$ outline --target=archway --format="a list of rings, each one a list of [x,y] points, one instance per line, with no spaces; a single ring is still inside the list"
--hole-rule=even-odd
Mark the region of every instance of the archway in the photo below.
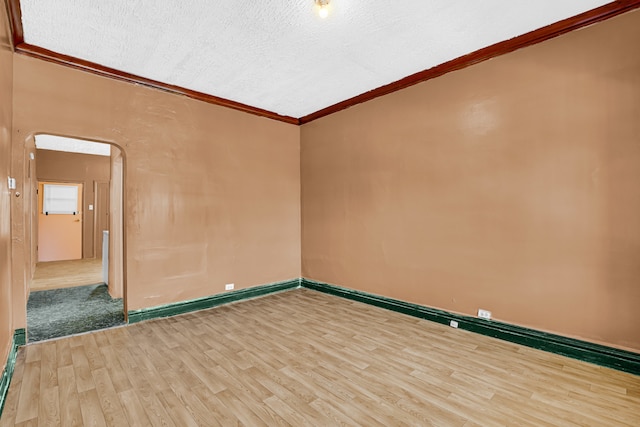
[[[28,160],[27,186],[38,189],[31,194],[29,201],[31,215],[29,223],[30,239],[31,280],[27,281],[27,336],[30,341],[59,337],[127,323],[126,260],[126,237],[124,216],[125,198],[124,190],[125,174],[125,151],[114,142],[90,140],[85,138],[55,135],[47,133],[37,133],[29,136],[35,140],[35,147]],[[54,215],[43,210],[45,200],[56,200],[46,197],[43,191],[45,182],[50,183],[49,190],[56,189],[54,183],[69,188],[79,184],[83,190],[78,196],[78,211],[69,216],[69,223],[81,228],[82,240],[81,256],[74,260],[63,254],[56,260],[55,241],[52,246],[54,258],[43,257],[39,249],[43,244],[43,225],[54,220],[59,223],[63,218],[63,214]],[[30,307],[39,307],[52,325],[36,334],[32,333],[35,329],[29,325],[37,316],[31,316]],[[73,310],[74,298],[81,302]],[[61,305],[57,307],[46,306],[53,303]],[[106,181],[104,172],[105,168],[108,172]],[[55,229],[53,235],[62,233]]]

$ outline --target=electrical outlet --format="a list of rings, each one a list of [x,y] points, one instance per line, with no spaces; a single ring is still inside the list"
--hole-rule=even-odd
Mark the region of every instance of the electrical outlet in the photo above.
[[[226,284],[225,286],[225,290],[233,290],[234,288],[234,284],[232,283],[230,284]]]
[[[489,320],[491,319],[491,312],[487,310],[481,309],[479,309],[478,312],[478,317]]]
[[[458,328],[458,322],[454,320],[450,320],[450,326],[454,328]]]

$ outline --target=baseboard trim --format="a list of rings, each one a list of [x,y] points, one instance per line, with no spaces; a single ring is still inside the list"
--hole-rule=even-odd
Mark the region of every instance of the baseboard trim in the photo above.
[[[6,364],[0,377],[0,418],[1,418],[7,394],[9,389],[15,366],[17,355],[18,347],[25,344],[25,329],[23,328],[15,330]]]
[[[345,288],[330,284],[304,278],[300,280],[302,287],[372,305],[416,317],[447,325],[453,320],[458,322],[458,328],[568,357],[633,374],[640,375],[640,354],[576,339],[500,322],[461,315],[360,291]]]
[[[131,324],[146,320],[167,317],[210,308],[220,305],[244,300],[300,287],[300,278],[263,285],[224,293],[202,298],[163,305],[144,309],[128,311],[128,323]]]
[[[19,328],[21,329],[16,329],[14,333],[14,341],[16,346],[22,346],[26,344],[26,332],[25,328]]]

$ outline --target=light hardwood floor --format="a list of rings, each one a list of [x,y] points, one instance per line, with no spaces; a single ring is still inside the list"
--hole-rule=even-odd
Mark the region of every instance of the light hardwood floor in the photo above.
[[[55,289],[96,284],[103,282],[102,271],[102,259],[82,259],[79,260],[44,262],[37,263],[31,286],[32,291]]]
[[[27,346],[21,349],[0,426],[194,426],[271,426],[275,425],[308,426],[356,425],[369,426],[505,426],[640,426],[640,377],[558,356],[305,289],[299,289],[194,313]]]

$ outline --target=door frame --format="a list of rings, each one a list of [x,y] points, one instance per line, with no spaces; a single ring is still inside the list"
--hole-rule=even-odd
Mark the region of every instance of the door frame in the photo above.
[[[128,323],[128,291],[127,268],[127,231],[126,212],[128,212],[127,187],[127,173],[128,159],[126,149],[121,145],[113,141],[92,139],[74,135],[62,134],[54,132],[39,131],[28,134],[25,140],[25,145],[28,140],[32,140],[34,154],[36,150],[35,143],[35,136],[43,134],[64,137],[95,143],[108,144],[118,149],[122,160],[121,175],[122,190],[119,202],[121,204],[122,218],[120,219],[122,235],[121,248],[121,269],[122,291],[124,318],[125,324]],[[31,270],[28,275],[29,280],[24,280],[24,295],[28,298],[30,290],[30,285],[37,260],[37,252],[35,258],[31,260]],[[37,247],[38,231],[36,226],[35,234],[31,229],[30,236],[30,242],[31,248],[24,248],[33,252]],[[29,164],[29,178],[38,183],[37,174],[37,158],[35,158],[35,175],[31,171],[31,167]],[[38,204],[36,199],[35,205],[30,208],[30,216],[38,211]],[[24,303],[24,312],[26,315],[26,305],[27,301],[25,298]],[[113,206],[113,202],[110,191],[110,206]],[[63,180],[56,180],[59,182],[66,182]],[[26,162],[30,162],[27,158]]]
[[[110,214],[111,193],[110,189],[111,185],[111,181],[100,181],[94,180],[92,184],[94,197],[92,202],[94,207],[93,222],[92,232],[94,236],[93,242],[94,246],[94,257],[98,259],[98,250],[102,258],[102,232],[98,227],[100,222],[98,217],[99,209],[99,187],[102,183],[107,185],[107,211],[106,213],[108,217],[106,222],[110,222]]]

